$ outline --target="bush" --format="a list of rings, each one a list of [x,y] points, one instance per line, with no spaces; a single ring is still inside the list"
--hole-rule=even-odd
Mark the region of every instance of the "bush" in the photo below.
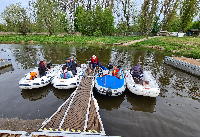
[[[102,36],[102,32],[100,30],[96,30],[93,34],[94,36],[99,37],[97,36]]]

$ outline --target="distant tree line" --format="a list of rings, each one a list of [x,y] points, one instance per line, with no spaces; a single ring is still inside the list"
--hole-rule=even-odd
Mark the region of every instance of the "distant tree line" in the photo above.
[[[0,31],[15,32],[25,34],[33,32],[39,33],[42,32],[46,32],[51,35],[56,34],[72,32],[79,32],[84,35],[94,36],[113,35],[123,35],[134,34],[147,35],[156,34],[159,30],[176,31],[180,31],[185,32],[189,29],[200,29],[200,0],[144,0],[141,9],[137,9],[136,2],[135,0],[37,0],[29,2],[29,7],[27,8],[22,7],[20,3],[14,4],[9,5],[1,14],[1,18],[3,19],[3,23],[0,24]],[[197,17],[196,21],[193,19]]]

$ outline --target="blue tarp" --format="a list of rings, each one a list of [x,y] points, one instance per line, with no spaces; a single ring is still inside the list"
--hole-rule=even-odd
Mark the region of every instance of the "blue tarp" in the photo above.
[[[125,84],[125,80],[123,79],[118,79],[117,77],[109,75],[106,75],[102,77],[98,77],[96,78],[98,85],[99,85],[106,88],[116,89],[120,88]]]
[[[108,70],[109,69],[104,66],[99,66],[104,70]]]

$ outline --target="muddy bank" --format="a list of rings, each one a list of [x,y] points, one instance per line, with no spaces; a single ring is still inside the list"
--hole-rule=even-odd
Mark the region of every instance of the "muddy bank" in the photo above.
[[[36,131],[40,128],[42,123],[45,120],[43,119],[28,120],[24,120],[16,118],[9,119],[5,118],[0,118],[0,130],[6,130],[19,131],[23,131],[32,132]]]

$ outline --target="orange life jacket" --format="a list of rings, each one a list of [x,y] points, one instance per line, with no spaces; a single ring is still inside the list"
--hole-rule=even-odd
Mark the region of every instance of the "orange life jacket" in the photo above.
[[[32,80],[37,77],[37,73],[35,72],[30,72],[30,80]]]

